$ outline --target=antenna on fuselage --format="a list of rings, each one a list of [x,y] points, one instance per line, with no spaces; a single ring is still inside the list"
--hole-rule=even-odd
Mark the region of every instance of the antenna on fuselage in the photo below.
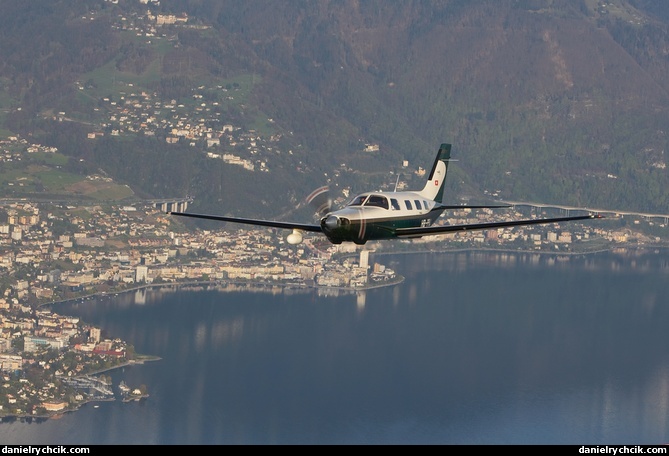
[[[398,173],[397,178],[393,192],[397,192],[397,189],[399,184],[400,174],[399,175]]]

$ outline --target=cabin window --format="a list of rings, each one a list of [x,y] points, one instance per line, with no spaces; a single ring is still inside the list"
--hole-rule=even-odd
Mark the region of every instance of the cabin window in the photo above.
[[[423,209],[421,207],[421,202],[420,200],[416,200],[414,201],[417,209],[419,210]]]
[[[391,198],[391,206],[393,210],[400,210],[400,206],[397,199],[393,198]]]
[[[365,206],[373,206],[380,207],[386,209],[388,209],[388,203],[387,199],[383,196],[377,195],[370,195],[365,204]]]
[[[349,206],[361,206],[364,202],[367,197],[367,195],[360,195],[356,197],[349,203]]]
[[[423,205],[425,210],[429,210],[429,207],[427,201],[423,200]]]
[[[405,200],[405,202],[406,208],[409,210],[413,210],[412,205],[410,200]]]

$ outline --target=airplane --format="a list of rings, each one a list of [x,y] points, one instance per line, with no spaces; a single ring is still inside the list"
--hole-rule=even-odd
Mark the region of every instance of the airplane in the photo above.
[[[604,218],[598,214],[593,214],[563,217],[452,225],[432,225],[445,210],[452,210],[511,207],[508,205],[448,205],[443,203],[444,186],[451,154],[451,144],[443,143],[440,147],[423,189],[419,191],[371,191],[356,196],[342,209],[330,211],[329,204],[321,205],[324,213],[319,224],[299,223],[180,212],[166,212],[171,215],[238,223],[292,230],[286,239],[289,244],[298,244],[302,242],[304,232],[321,233],[333,244],[351,242],[360,245],[373,240],[418,238],[423,236],[474,230],[483,230],[516,226],[557,223],[571,221]],[[310,194],[309,200],[315,200],[326,192],[326,186]]]

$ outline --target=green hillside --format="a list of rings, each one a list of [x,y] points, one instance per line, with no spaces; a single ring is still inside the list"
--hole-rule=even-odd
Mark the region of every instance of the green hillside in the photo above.
[[[398,178],[411,186],[422,185],[414,173],[419,166],[428,167],[440,142],[452,142],[455,159],[449,180],[453,200],[497,198],[669,213],[669,180],[664,153],[668,148],[669,88],[669,15],[654,2],[644,0],[404,1],[347,1],[189,0],[145,4],[130,1],[54,2],[39,6],[22,2],[2,2],[0,11],[0,107],[1,134],[51,146],[70,159],[57,169],[76,175],[103,174],[131,187],[135,197],[193,196],[199,209],[267,216],[290,212],[310,190],[329,181],[341,198],[343,189],[392,188]],[[379,152],[364,152],[366,144],[379,145]],[[44,189],[33,186],[22,189],[24,195]],[[9,164],[3,163],[0,176],[9,174]],[[238,157],[242,166],[222,157]]]

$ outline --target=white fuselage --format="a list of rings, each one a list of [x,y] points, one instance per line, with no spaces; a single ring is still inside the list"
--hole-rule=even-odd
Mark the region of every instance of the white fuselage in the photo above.
[[[397,228],[423,227],[430,226],[443,210],[440,204],[424,197],[420,192],[406,191],[404,192],[374,192],[364,193],[355,197],[346,207],[328,214],[321,219],[321,227],[328,238],[335,243],[350,241],[363,245],[368,240],[392,238]]]

